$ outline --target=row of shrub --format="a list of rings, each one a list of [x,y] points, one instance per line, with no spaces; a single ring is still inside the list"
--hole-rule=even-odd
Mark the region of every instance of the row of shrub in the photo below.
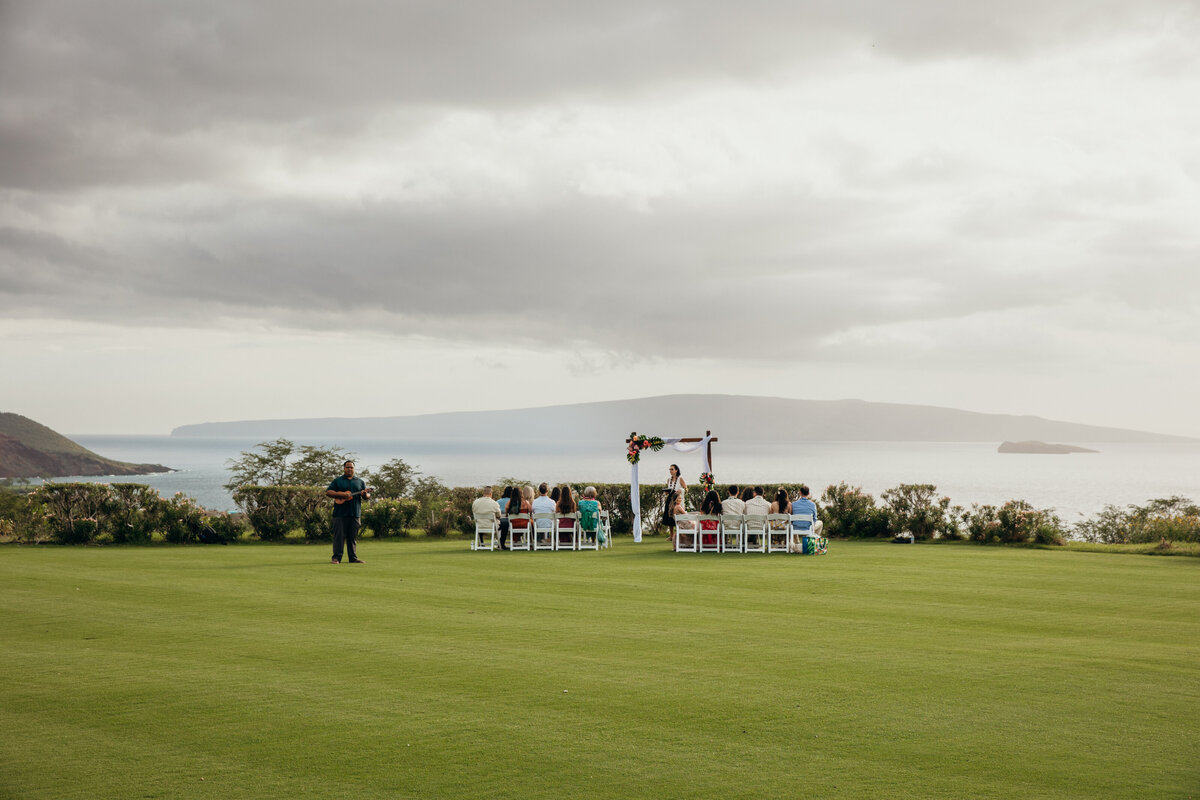
[[[305,538],[312,541],[330,539],[333,506],[326,496],[324,488],[305,486],[242,486],[235,489],[233,495],[235,502],[243,511],[249,527],[259,539],[266,541],[280,540],[293,531],[302,531]],[[422,503],[412,498],[390,499],[386,498],[365,503],[361,507],[361,522],[376,538],[408,536],[416,523],[422,509]],[[444,536],[450,530],[445,524],[427,527],[427,535]]]
[[[1141,506],[1132,505],[1124,509],[1109,505],[1093,518],[1078,523],[1074,528],[1075,538],[1089,542],[1109,544],[1138,544],[1166,542],[1181,542],[1200,543],[1200,506],[1183,497],[1175,497],[1154,499]]]
[[[37,542],[51,540],[67,544],[100,543],[147,543],[156,535],[169,542],[184,543],[205,539],[215,541],[236,539],[242,534],[242,526],[235,516],[202,508],[192,499],[181,494],[165,500],[150,486],[130,483],[109,484],[95,483],[48,483],[27,492],[0,491],[0,534],[6,538]]]
[[[0,538],[68,543],[146,543],[157,537],[170,542],[234,541],[248,533],[263,541],[276,541],[297,533],[312,542],[330,538],[332,507],[323,488],[308,486],[242,486],[234,490],[234,499],[243,513],[233,515],[204,509],[182,494],[164,500],[153,488],[140,484],[50,483],[25,492],[0,489]],[[827,487],[817,502],[828,538],[887,538],[910,531],[917,540],[969,540],[982,543],[1064,544],[1068,538],[1101,543],[1200,542],[1200,507],[1182,497],[1151,500],[1145,506],[1107,507],[1097,516],[1068,527],[1050,509],[1038,509],[1019,499],[998,506],[973,504],[968,510],[937,494],[933,484],[903,484],[880,493],[880,502],[860,488],[841,483]],[[404,537],[416,529],[434,537],[472,530],[471,504],[478,495],[476,487],[447,487],[431,483],[413,497],[379,499],[362,504],[362,525],[376,537]],[[594,484],[603,507],[611,511],[614,533],[629,533],[633,521],[629,484]],[[641,485],[639,497],[644,530],[652,534],[661,524],[664,486]],[[687,490],[689,508],[700,508],[704,490],[695,485]],[[770,484],[769,496],[781,485],[794,498],[800,484]]]
[[[1035,508],[1023,500],[1011,500],[1000,506],[973,504],[970,509],[951,504],[950,498],[938,495],[933,484],[902,484],[881,494],[882,505],[877,505],[873,496],[842,482],[827,488],[820,498],[820,515],[825,524],[826,535],[835,538],[871,538],[890,537],[903,532],[911,533],[916,540],[969,540],[984,543],[1015,543],[1064,544],[1069,537],[1069,531],[1051,510]]]

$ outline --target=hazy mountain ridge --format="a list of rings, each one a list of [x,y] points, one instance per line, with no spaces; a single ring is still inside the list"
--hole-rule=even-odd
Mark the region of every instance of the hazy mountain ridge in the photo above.
[[[259,420],[206,423],[180,426],[171,431],[174,436],[280,437],[307,438],[321,437],[525,441],[547,440],[587,442],[623,439],[632,431],[665,437],[700,436],[707,430],[727,441],[934,441],[957,442],[988,441],[1179,442],[1196,441],[1187,437],[1050,420],[1039,417],[981,413],[940,407],[847,400],[803,400],[772,397],[709,395],[669,395],[648,398],[481,412],[450,412],[412,416]]]
[[[1050,443],[1038,441],[1024,441],[1018,442],[1004,441],[999,446],[996,452],[1012,454],[1061,454],[1084,453],[1096,453],[1096,450],[1078,446],[1059,443]]]
[[[21,415],[9,412],[0,412],[0,478],[57,477],[69,476],[128,475],[152,474],[170,471],[168,467],[155,464],[133,464],[105,458],[87,449],[47,427]]]

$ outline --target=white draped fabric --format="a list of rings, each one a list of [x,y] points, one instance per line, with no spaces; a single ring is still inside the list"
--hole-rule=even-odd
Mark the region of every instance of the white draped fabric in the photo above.
[[[712,472],[708,456],[708,446],[712,436],[708,435],[696,442],[682,442],[680,437],[663,439],[665,445],[678,452],[687,453],[701,450],[702,473]],[[631,473],[631,506],[633,514],[633,533],[635,542],[642,542],[642,532],[640,508],[640,494],[638,470],[638,463],[633,463]]]

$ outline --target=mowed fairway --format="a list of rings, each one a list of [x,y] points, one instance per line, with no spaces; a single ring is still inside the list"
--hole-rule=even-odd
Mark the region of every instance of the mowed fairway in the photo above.
[[[327,547],[251,545],[220,547],[0,547],[0,796],[7,798],[824,798],[1200,798],[1200,560],[1000,548],[832,542],[828,556],[672,555],[662,541],[618,542],[601,553],[471,553],[464,542],[363,542],[364,565],[329,566]]]

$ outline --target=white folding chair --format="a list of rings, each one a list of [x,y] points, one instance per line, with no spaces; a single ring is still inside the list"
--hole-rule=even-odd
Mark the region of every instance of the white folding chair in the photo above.
[[[577,512],[556,514],[555,527],[555,550],[578,550],[579,529]],[[562,526],[561,521],[570,521],[570,526]]]
[[[699,531],[698,520],[699,514],[684,514],[675,516],[676,528],[674,546],[675,552],[698,552]],[[686,536],[687,541],[683,542]]]
[[[599,511],[600,521],[600,526],[603,533],[603,540],[602,547],[607,548],[612,548],[612,536],[610,512],[606,510]]]
[[[513,550],[524,550],[529,551],[532,547],[532,530],[529,513],[509,515],[510,527],[510,548]],[[525,525],[519,528],[515,523],[517,521],[524,521]]]
[[[766,518],[768,526],[767,553],[787,552],[790,538],[791,518],[789,514],[768,514]]]
[[[720,552],[721,535],[720,534],[720,519],[719,515],[702,514],[697,517],[701,523],[706,522],[714,523],[711,530],[704,530],[703,525],[699,526],[698,534],[699,552]]]
[[[767,517],[763,515],[744,515],[744,531],[743,552],[748,553],[752,552],[765,553],[768,528]]]
[[[733,514],[722,514],[720,520],[720,544],[722,552],[744,552],[744,542],[743,515]]]
[[[554,550],[557,536],[556,523],[556,514],[549,512],[531,514],[531,533],[533,550]]]
[[[802,553],[803,536],[808,535],[816,535],[813,529],[815,525],[814,515],[810,513],[802,513],[790,515],[791,524],[789,526],[788,551],[795,553]],[[795,523],[807,523],[807,527],[797,528]]]
[[[498,521],[493,513],[475,515],[475,530],[471,550],[494,550],[496,545],[498,528]]]
[[[577,534],[577,549],[582,550],[589,549],[596,550],[600,549],[600,541],[601,523],[598,512],[589,521],[592,527],[585,527],[584,512],[577,512],[578,523],[576,528]]]

